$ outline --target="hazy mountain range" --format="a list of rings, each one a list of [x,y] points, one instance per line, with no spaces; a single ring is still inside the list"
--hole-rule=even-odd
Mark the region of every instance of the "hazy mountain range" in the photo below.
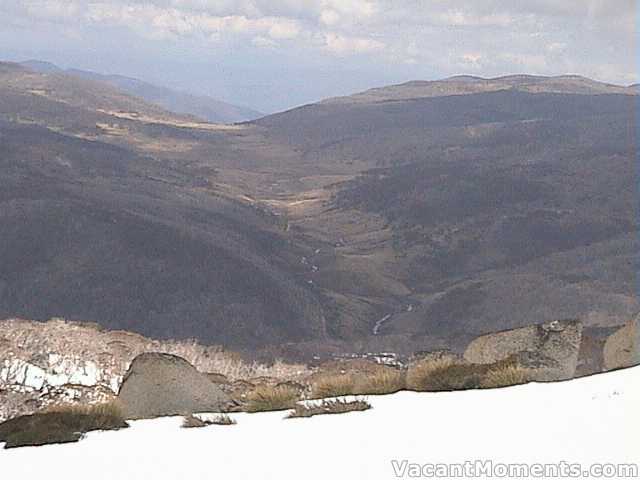
[[[194,115],[204,120],[215,123],[233,123],[256,119],[264,115],[250,108],[233,105],[207,96],[195,95],[148,83],[137,79],[119,75],[105,75],[93,72],[76,69],[64,70],[51,63],[33,60],[21,64],[40,73],[60,73],[103,82],[118,88],[127,93],[177,113]]]
[[[163,337],[197,337],[204,341],[291,354],[344,350],[414,350],[460,345],[473,335],[557,319],[579,317],[590,327],[622,325],[638,310],[634,263],[638,250],[636,215],[637,182],[635,177],[637,88],[603,84],[576,76],[552,77],[515,76],[493,79],[457,77],[435,82],[411,82],[309,105],[240,125],[215,125],[199,122],[197,112],[175,114],[130,94],[133,90],[71,73],[33,71],[17,64],[0,64],[0,279],[0,317],[20,316],[38,319],[62,316]]]

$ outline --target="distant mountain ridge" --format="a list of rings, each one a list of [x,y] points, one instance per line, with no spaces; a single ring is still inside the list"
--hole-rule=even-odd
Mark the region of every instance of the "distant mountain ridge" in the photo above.
[[[212,123],[234,123],[253,120],[262,117],[262,113],[248,108],[227,103],[208,96],[196,95],[156,85],[137,79],[120,75],[106,75],[78,69],[69,69],[65,70],[52,63],[34,60],[20,63],[24,66],[40,73],[62,73],[86,79],[103,82],[120,89],[127,93],[176,113],[192,115]]]
[[[599,82],[585,77],[574,75],[553,76],[553,77],[530,75],[514,75],[491,78],[487,78],[465,75],[460,75],[447,78],[442,80],[426,81],[412,81],[401,84],[372,89],[349,96],[339,97],[328,99],[322,102],[327,104],[344,103],[371,103],[387,101],[399,101],[448,96],[487,93],[506,90],[533,93],[583,94],[593,95],[602,94],[626,94],[633,95],[638,94],[638,84],[627,87]]]

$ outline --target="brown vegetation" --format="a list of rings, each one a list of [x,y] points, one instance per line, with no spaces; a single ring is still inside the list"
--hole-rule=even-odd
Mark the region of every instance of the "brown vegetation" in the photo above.
[[[244,410],[251,413],[283,410],[293,408],[295,404],[300,398],[300,392],[296,389],[288,385],[280,385],[274,386],[264,385],[260,385],[247,394],[246,403]]]
[[[516,365],[510,365],[490,370],[481,381],[481,388],[498,388],[525,384],[532,381],[530,370]]]
[[[353,395],[355,390],[355,375],[351,373],[343,374],[332,374],[328,373],[317,377],[311,384],[311,398],[317,399]]]
[[[337,399],[339,400],[324,400],[320,403],[297,404],[292,412],[290,412],[287,418],[308,418],[318,415],[335,414],[339,414],[357,411],[365,411],[372,408],[370,404],[365,400],[359,399],[351,401],[343,400]]]
[[[84,433],[97,430],[116,430],[128,427],[120,407],[116,402],[103,404],[83,406],[74,405],[53,407],[43,412],[16,418],[0,424],[0,442],[6,442],[5,448],[9,448],[25,446],[36,446],[55,443],[65,443],[78,441],[83,437]]]
[[[216,416],[212,419],[202,419],[193,415],[185,417],[182,426],[184,428],[200,428],[212,425],[216,425],[225,426],[235,425],[237,422],[226,414],[221,414]]]

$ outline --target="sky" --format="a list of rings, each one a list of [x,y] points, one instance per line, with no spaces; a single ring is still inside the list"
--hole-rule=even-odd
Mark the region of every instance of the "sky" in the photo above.
[[[640,0],[109,0],[0,0],[0,60],[18,61],[33,59],[50,61],[62,67],[121,74],[199,94],[204,94],[269,113],[330,97],[404,81],[437,79],[462,73],[488,77],[519,73],[552,75],[575,74],[624,85],[640,82],[638,63]]]

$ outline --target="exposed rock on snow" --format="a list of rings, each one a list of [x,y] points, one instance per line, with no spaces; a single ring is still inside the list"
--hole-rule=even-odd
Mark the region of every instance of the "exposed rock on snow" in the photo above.
[[[17,319],[0,321],[0,422],[18,415],[28,414],[52,404],[75,402],[86,404],[112,399],[118,391],[124,374],[135,356],[145,351],[167,349],[166,345],[129,332],[107,331],[93,324],[84,324],[57,319],[46,322],[35,322]]]
[[[486,364],[493,363],[515,356],[520,359],[525,367],[530,368],[534,379],[538,381],[554,381],[574,378],[576,371],[582,336],[582,325],[580,321],[559,321],[481,336],[473,341],[466,350],[464,356],[465,360],[474,363]]]
[[[135,358],[123,382],[118,396],[126,418],[131,419],[151,418],[172,415],[185,415],[201,412],[221,412],[231,400],[228,396],[204,374],[197,371],[192,365],[182,358],[173,355],[154,353],[146,353]]]

